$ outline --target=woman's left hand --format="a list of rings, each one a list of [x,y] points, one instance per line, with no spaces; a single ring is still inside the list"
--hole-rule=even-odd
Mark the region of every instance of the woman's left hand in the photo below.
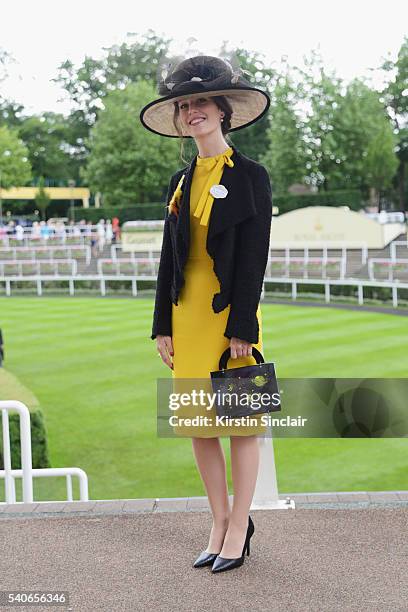
[[[231,358],[235,359],[235,358],[239,357],[250,356],[252,355],[252,344],[242,339],[232,337],[230,340],[230,344]]]

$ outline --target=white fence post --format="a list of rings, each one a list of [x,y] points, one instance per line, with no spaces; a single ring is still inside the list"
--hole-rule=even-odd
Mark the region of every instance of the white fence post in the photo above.
[[[251,509],[260,509],[264,508],[273,509],[284,509],[295,508],[295,504],[294,500],[288,497],[284,500],[279,500],[276,472],[273,442],[271,430],[271,426],[269,423],[268,428],[268,434],[259,438],[259,451],[260,457],[258,474]]]
[[[8,410],[14,410],[19,413],[20,421],[20,433],[21,455],[22,474],[23,484],[23,499],[24,503],[31,503],[33,499],[32,466],[31,441],[30,418],[30,414],[26,405],[19,401],[13,400],[8,401],[0,401],[0,408],[2,411],[3,433],[3,446],[5,481],[5,492],[6,502],[11,503],[15,503],[15,490],[11,482],[14,478],[12,474]]]

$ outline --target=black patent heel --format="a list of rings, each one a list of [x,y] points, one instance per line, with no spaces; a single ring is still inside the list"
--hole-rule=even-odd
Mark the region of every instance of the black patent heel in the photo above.
[[[240,566],[244,563],[245,551],[249,557],[250,551],[250,539],[255,531],[253,522],[250,516],[249,516],[247,532],[243,548],[241,557],[235,558],[224,558],[219,555],[216,557],[214,562],[212,566],[212,572],[215,573],[224,571],[229,570]]]

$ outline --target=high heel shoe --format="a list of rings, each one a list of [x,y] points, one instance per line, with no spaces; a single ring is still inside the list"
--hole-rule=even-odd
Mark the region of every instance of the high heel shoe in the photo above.
[[[196,560],[193,565],[194,568],[203,567],[207,566],[212,565],[215,560],[217,556],[217,553],[210,553],[206,551],[203,551]]]
[[[219,555],[217,555],[215,560],[212,566],[212,572],[215,573],[232,569],[241,566],[244,562],[245,551],[249,557],[250,551],[250,539],[254,532],[254,525],[252,520],[250,516],[249,516],[247,532],[245,540],[241,557],[235,558],[224,558]]]

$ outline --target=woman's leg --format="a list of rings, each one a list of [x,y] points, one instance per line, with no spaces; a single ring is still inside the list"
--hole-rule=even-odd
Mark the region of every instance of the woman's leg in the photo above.
[[[206,490],[213,518],[213,524],[208,545],[206,551],[210,553],[219,553],[221,549],[226,530],[227,530],[230,512],[226,474],[226,466],[224,453],[219,438],[199,438],[193,437],[192,442],[196,463],[204,485]]]
[[[234,493],[232,510],[228,526],[220,556],[227,558],[236,558],[241,556],[245,540],[248,524],[248,516],[255,489],[258,472],[259,462],[259,441],[257,436],[230,436],[231,460],[231,469]]]

